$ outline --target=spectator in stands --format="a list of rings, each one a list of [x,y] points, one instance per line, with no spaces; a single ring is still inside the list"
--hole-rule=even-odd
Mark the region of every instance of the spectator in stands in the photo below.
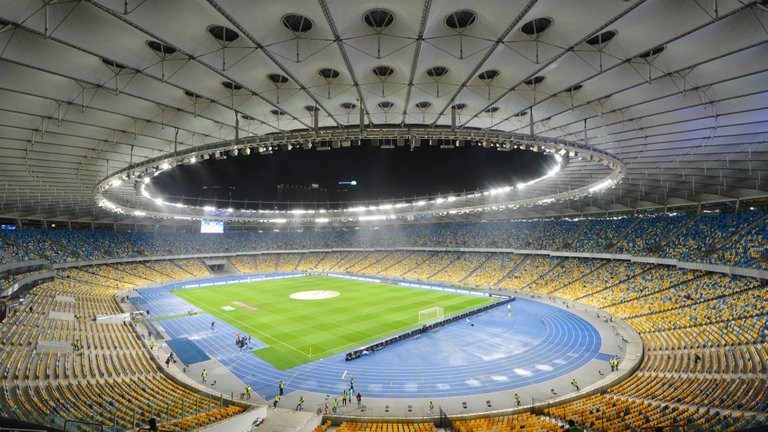
[[[583,429],[577,427],[574,421],[575,420],[570,419],[567,423],[568,425],[568,432],[583,432]]]

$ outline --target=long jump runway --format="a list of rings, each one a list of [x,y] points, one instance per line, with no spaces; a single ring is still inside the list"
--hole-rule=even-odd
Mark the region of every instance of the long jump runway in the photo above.
[[[503,306],[473,317],[470,324],[465,321],[456,322],[418,337],[401,342],[359,359],[347,362],[342,353],[283,371],[277,369],[249,352],[235,347],[234,338],[239,330],[207,314],[180,317],[160,321],[171,339],[185,337],[191,340],[210,356],[216,359],[265,398],[270,399],[277,393],[279,380],[285,380],[287,392],[297,390],[327,394],[339,394],[349,387],[349,378],[355,378],[355,389],[367,397],[384,398],[433,398],[472,395],[515,389],[559,378],[570,380],[569,374],[594,359],[607,360],[609,355],[600,353],[602,343],[600,335],[591,324],[567,310],[532,300],[519,298],[508,308]],[[251,350],[266,345],[252,337]],[[216,321],[215,330],[210,329],[211,321]]]

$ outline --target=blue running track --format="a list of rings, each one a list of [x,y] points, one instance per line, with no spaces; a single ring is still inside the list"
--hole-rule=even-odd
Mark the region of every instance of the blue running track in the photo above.
[[[599,333],[591,324],[567,310],[532,300],[518,298],[509,308],[496,308],[472,318],[473,326],[461,321],[398,344],[351,362],[345,362],[342,353],[284,371],[278,370],[251,353],[248,347],[242,351],[235,346],[235,335],[241,331],[206,313],[160,321],[171,339],[186,337],[233,372],[238,377],[267,399],[274,397],[280,380],[284,380],[288,391],[299,390],[338,395],[348,387],[348,378],[354,377],[357,390],[367,397],[398,398],[462,396],[509,390],[544,382],[570,373],[594,359],[604,360],[606,355],[599,352],[602,343]],[[142,302],[146,307],[171,314],[185,313],[192,306],[168,293],[162,295],[159,288],[152,288]],[[257,349],[267,345],[253,337],[250,349]],[[215,330],[210,329],[210,321],[216,321]],[[340,380],[346,370],[346,380]]]

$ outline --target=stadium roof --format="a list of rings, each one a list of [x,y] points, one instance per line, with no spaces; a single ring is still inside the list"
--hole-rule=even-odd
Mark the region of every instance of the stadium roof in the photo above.
[[[537,0],[413,1],[368,2],[351,0],[256,2],[248,0],[0,1],[0,217],[103,222],[143,223],[146,218],[114,213],[96,205],[95,186],[109,175],[146,160],[245,137],[273,135],[303,129],[356,128],[361,107],[366,127],[409,127],[529,134],[531,126],[539,140],[559,138],[610,154],[624,164],[621,182],[613,188],[570,201],[509,210],[509,216],[554,215],[678,205],[766,196],[768,192],[768,11],[767,1]],[[538,187],[543,194],[588,185],[606,174],[573,157],[556,177]]]

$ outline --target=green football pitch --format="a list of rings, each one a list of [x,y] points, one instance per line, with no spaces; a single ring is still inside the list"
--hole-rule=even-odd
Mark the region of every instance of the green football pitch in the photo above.
[[[171,291],[177,296],[230,324],[241,331],[265,343],[269,346],[252,352],[277,368],[283,370],[364,345],[420,326],[419,311],[435,307],[442,307],[446,317],[494,302],[492,298],[409,288],[392,285],[320,276],[293,278]],[[306,291],[338,291],[338,296],[317,300],[296,300],[289,295]]]

